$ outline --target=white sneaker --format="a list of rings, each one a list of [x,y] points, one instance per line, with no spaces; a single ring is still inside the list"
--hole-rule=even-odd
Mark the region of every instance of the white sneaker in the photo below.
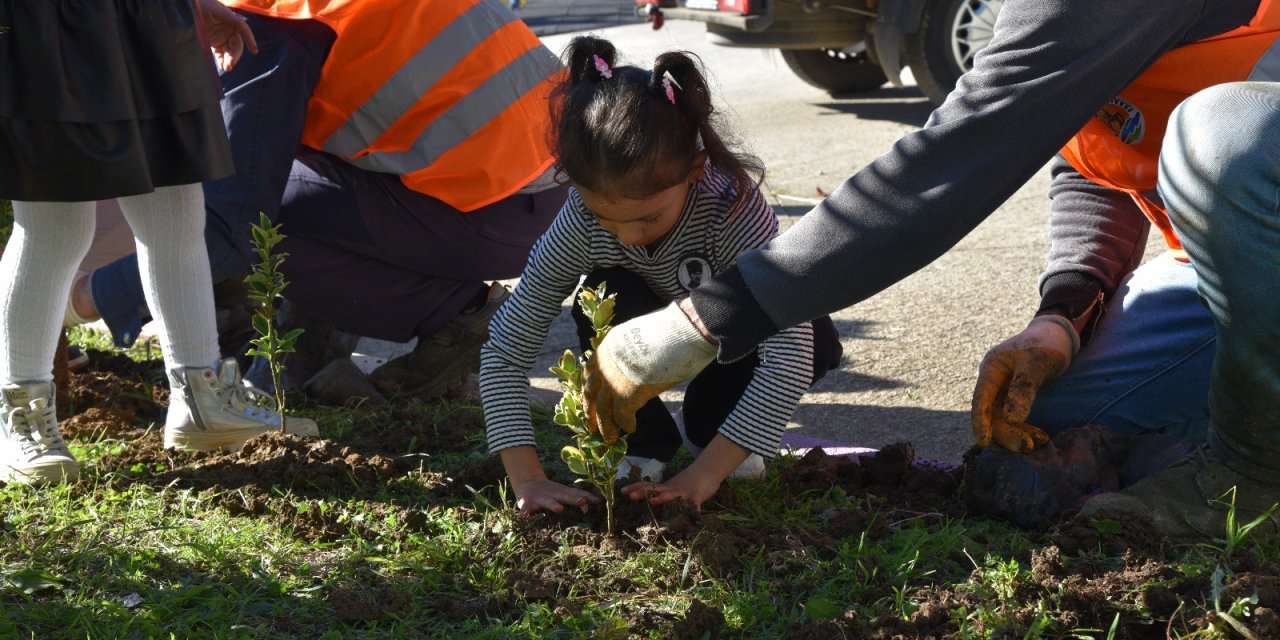
[[[760,479],[765,475],[765,465],[763,457],[760,454],[752,453],[729,475],[733,478]]]
[[[169,371],[171,388],[169,408],[164,433],[164,446],[192,450],[238,450],[248,439],[273,430],[281,430],[281,414],[257,404],[257,399],[269,397],[244,385],[235,358],[226,358],[216,368],[179,367]],[[289,417],[285,421],[287,433],[308,437],[319,436],[318,424],[308,418]]]
[[[18,483],[39,484],[77,481],[80,468],[60,435],[56,415],[53,386],[49,383],[33,382],[5,385],[2,390],[3,401],[0,405],[0,466],[0,480]]]
[[[665,463],[659,460],[637,456],[625,456],[623,460],[617,469],[615,477],[617,481],[631,481],[631,473],[633,468],[639,469],[639,479],[659,483],[663,478]]]

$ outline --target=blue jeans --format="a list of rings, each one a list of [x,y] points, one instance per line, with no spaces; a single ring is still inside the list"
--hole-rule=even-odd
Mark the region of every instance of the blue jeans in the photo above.
[[[1163,256],[1139,268],[1122,286],[1109,305],[1095,336],[1062,377],[1043,387],[1029,421],[1053,432],[1090,422],[1128,433],[1162,432],[1209,443],[1216,455],[1241,473],[1263,479],[1273,479],[1280,468],[1280,83],[1232,83],[1210,88],[1187,99],[1173,114],[1161,153],[1159,192],[1192,263],[1186,266]]]
[[[335,37],[333,31],[317,21],[271,18],[243,12],[259,46],[259,54],[245,53],[233,70],[221,75],[223,92],[222,108],[236,169],[232,176],[203,184],[207,212],[205,234],[214,283],[242,273],[255,261],[251,246],[251,225],[258,223],[260,211],[275,219],[301,138],[308,103]],[[119,346],[131,345],[148,316],[136,255],[129,255],[95,271],[90,282],[94,302]]]

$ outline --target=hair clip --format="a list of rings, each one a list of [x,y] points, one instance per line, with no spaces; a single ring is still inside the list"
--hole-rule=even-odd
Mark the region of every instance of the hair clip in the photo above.
[[[608,64],[597,54],[593,54],[594,64],[595,68],[602,77],[606,79],[611,79],[613,74],[611,69]]]
[[[682,91],[683,89],[670,73],[669,71],[664,71],[662,82],[666,96],[670,103],[674,105],[675,103],[675,95],[673,87]]]

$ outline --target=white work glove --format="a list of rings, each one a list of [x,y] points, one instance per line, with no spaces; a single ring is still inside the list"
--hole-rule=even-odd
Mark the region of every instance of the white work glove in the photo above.
[[[635,412],[647,402],[675,384],[695,376],[714,360],[718,348],[702,336],[685,313],[675,302],[662,309],[633,319],[611,329],[588,362],[584,393],[585,408],[589,428],[611,444],[622,434],[636,431]]]

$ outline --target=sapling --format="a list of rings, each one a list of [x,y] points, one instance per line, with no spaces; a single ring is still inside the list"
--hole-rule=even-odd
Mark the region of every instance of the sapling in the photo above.
[[[610,329],[615,305],[615,295],[605,295],[606,282],[593,289],[584,287],[580,290],[577,301],[585,316],[590,319],[595,333],[590,342],[590,347],[579,359],[570,349],[564,352],[558,365],[550,369],[560,380],[565,391],[555,409],[554,422],[570,428],[576,444],[563,447],[561,457],[571,471],[581,477],[575,481],[589,483],[605,497],[607,533],[613,536],[616,527],[614,513],[616,498],[614,483],[617,471],[626,454],[627,442],[622,436],[610,443],[588,428],[583,399],[584,376],[586,363]]]
[[[286,416],[286,400],[281,378],[284,367],[284,355],[295,351],[295,344],[304,329],[296,328],[281,334],[274,320],[276,301],[288,284],[279,268],[288,254],[273,251],[285,237],[264,213],[260,213],[260,222],[252,227],[252,243],[259,260],[245,280],[250,290],[248,294],[250,299],[257,303],[252,319],[252,325],[259,336],[250,341],[253,347],[247,351],[248,355],[261,357],[268,363],[273,385],[277,411],[281,417],[281,431],[285,432]]]

